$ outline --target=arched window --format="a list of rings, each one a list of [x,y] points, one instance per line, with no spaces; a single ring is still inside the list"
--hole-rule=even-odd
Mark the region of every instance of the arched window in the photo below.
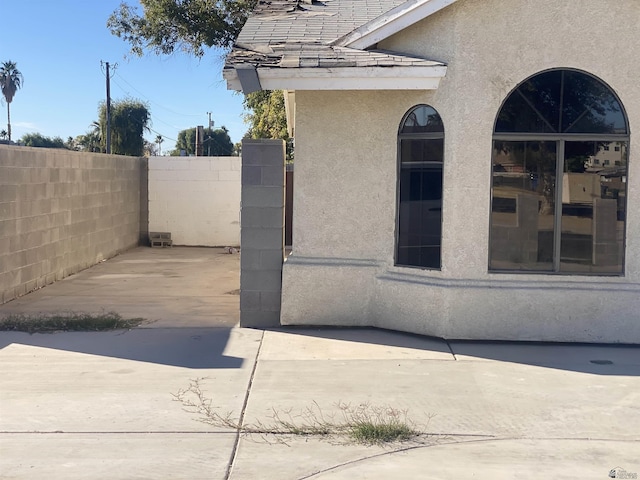
[[[523,82],[506,99],[496,119],[493,141],[492,203],[489,269],[495,271],[532,271],[581,274],[623,274],[629,132],[625,113],[621,103],[612,90],[600,80],[588,74],[573,70],[551,70],[536,75]]]
[[[399,161],[398,190],[399,191],[396,257],[396,265],[439,269],[441,265],[442,183],[442,174],[444,143],[444,128],[439,114],[430,106],[420,105],[411,109],[405,116],[399,128],[398,141]]]

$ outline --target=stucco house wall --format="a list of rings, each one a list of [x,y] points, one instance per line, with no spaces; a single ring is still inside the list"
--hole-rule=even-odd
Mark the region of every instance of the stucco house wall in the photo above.
[[[293,242],[294,252],[283,265],[282,324],[368,325],[452,338],[640,343],[640,220],[636,214],[640,201],[640,137],[634,134],[640,121],[640,99],[637,27],[640,23],[640,5],[633,0],[558,2],[554,0],[461,0],[380,43],[379,48],[421,56],[447,63],[447,74],[436,91],[296,91],[296,180]],[[575,68],[597,76],[615,91],[627,112],[630,132],[625,276],[617,277],[568,275],[489,273],[488,264],[492,134],[496,116],[507,95],[529,76],[551,68]],[[437,109],[445,126],[442,270],[394,267],[397,176],[397,132],[403,116],[412,106],[425,103]]]

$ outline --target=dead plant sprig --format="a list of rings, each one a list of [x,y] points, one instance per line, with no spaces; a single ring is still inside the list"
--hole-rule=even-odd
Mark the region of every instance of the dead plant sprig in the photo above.
[[[271,435],[277,438],[276,443],[286,443],[283,436],[294,436],[330,438],[339,437],[355,443],[370,445],[380,445],[395,442],[405,442],[419,437],[423,433],[409,418],[407,410],[388,406],[376,406],[369,403],[362,403],[355,405],[343,402],[336,403],[339,414],[326,414],[317,402],[295,413],[292,409],[280,410],[272,407],[268,422],[257,421],[256,423],[241,425],[231,412],[220,414],[218,407],[212,406],[212,400],[203,393],[200,379],[191,380],[188,387],[173,394],[174,400],[181,403],[184,410],[196,416],[196,420],[215,427],[232,429],[247,435],[258,434],[265,442],[272,443],[266,436]]]
[[[94,332],[127,329],[132,329],[147,322],[142,318],[124,318],[118,313],[112,311],[100,313],[69,312],[26,314],[21,313],[8,315],[0,318],[0,331],[10,331],[31,333],[80,332]]]

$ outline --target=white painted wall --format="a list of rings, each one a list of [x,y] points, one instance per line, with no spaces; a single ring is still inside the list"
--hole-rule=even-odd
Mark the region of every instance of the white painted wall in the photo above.
[[[448,63],[448,72],[437,91],[296,91],[296,186],[294,194],[293,253],[284,264],[281,319],[282,324],[337,325],[369,325],[450,338],[640,343],[640,217],[636,213],[640,204],[640,139],[636,126],[640,123],[640,99],[637,27],[640,22],[640,4],[635,0],[587,0],[560,2],[556,0],[462,0],[380,44],[379,48],[412,54]],[[492,132],[496,116],[507,94],[529,76],[551,68],[575,68],[592,73],[612,87],[626,108],[631,129],[625,276],[613,277],[491,273],[488,264]],[[394,266],[398,127],[406,111],[420,103],[430,104],[440,113],[445,125],[442,270],[427,270]]]
[[[207,246],[238,246],[240,238],[241,157],[150,157],[149,162],[149,231],[171,232],[174,245]]]

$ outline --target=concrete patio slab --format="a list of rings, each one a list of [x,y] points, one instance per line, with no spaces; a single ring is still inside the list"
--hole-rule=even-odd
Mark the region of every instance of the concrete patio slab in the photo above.
[[[239,321],[239,254],[226,254],[224,249],[189,247],[157,248],[139,247],[22,297],[0,306],[0,316],[16,313],[32,314],[71,311],[93,313],[107,311],[115,311],[125,317],[141,317],[152,321],[151,327],[190,327],[235,326]]]
[[[265,422],[272,413],[272,408],[299,414],[306,408],[317,404],[326,415],[341,416],[336,404],[340,402],[356,405],[363,403],[407,410],[410,418],[429,433],[449,435],[525,436],[571,438],[638,439],[640,433],[640,376],[604,376],[532,366],[484,362],[476,364],[457,362],[438,362],[429,360],[395,361],[358,361],[288,362],[259,360],[247,410],[247,420]]]
[[[192,380],[200,378],[203,391],[223,411],[241,411],[261,338],[261,331],[232,329],[139,329],[130,331],[28,335],[22,333],[0,332],[0,362],[3,366],[0,377],[0,431],[5,432],[208,432],[221,430],[203,423],[183,409],[181,403],[174,400],[173,394],[188,387]]]
[[[229,457],[235,441],[235,434],[190,433],[177,432],[173,433],[123,433],[106,435],[102,433],[70,434],[24,434],[0,435],[0,479],[84,480],[91,479],[157,479],[190,480],[200,479],[221,480],[225,478]]]
[[[448,343],[457,361],[495,361],[543,366],[551,368],[558,367],[564,369],[570,367],[578,371],[605,375],[609,374],[622,375],[625,368],[631,367],[631,371],[637,371],[636,367],[640,366],[640,357],[637,346],[585,344],[561,344],[537,343],[448,341]]]
[[[640,347],[624,346],[452,342],[372,329],[325,329],[291,328],[265,331],[237,328],[237,256],[217,253],[212,249],[137,249],[0,307],[0,315],[13,312],[98,311],[108,306],[125,316],[145,317],[156,322],[130,331],[46,334],[0,333],[0,479],[161,478],[208,478],[233,480],[262,479],[515,478],[606,478],[615,467],[640,475]],[[188,411],[172,395],[197,380],[205,403],[222,415],[244,419],[244,425],[271,424],[274,411],[295,422],[308,420],[309,410],[340,423],[343,411],[337,404],[380,406],[406,410],[408,422],[425,434],[415,442],[373,447],[346,443],[344,439],[257,434],[240,436],[231,428],[202,423],[203,415]]]
[[[386,480],[392,478],[427,478],[431,480],[448,480],[457,478],[512,479],[538,480],[543,478],[599,480],[609,478],[636,478],[640,471],[640,463],[637,456],[638,442],[586,440],[548,440],[508,439],[500,440],[455,443],[411,448],[398,452],[388,452],[339,465],[318,473],[305,476],[283,476],[278,478],[286,479],[377,480]],[[616,468],[637,476],[610,477],[610,471]]]
[[[400,447],[390,448],[351,444],[345,443],[343,439],[298,438],[291,436],[278,437],[270,436],[258,437],[254,435],[247,437],[242,437],[239,444],[235,463],[230,476],[230,480],[238,480],[268,478],[282,480],[293,480],[313,478],[326,472],[341,466],[362,462],[366,459],[389,453]],[[395,475],[387,478],[403,478]]]
[[[399,333],[390,334],[382,330],[362,328],[358,329],[353,328],[335,329],[284,328],[273,331],[266,331],[264,344],[261,353],[261,360],[332,360],[401,359],[455,360],[446,342],[442,340]]]

